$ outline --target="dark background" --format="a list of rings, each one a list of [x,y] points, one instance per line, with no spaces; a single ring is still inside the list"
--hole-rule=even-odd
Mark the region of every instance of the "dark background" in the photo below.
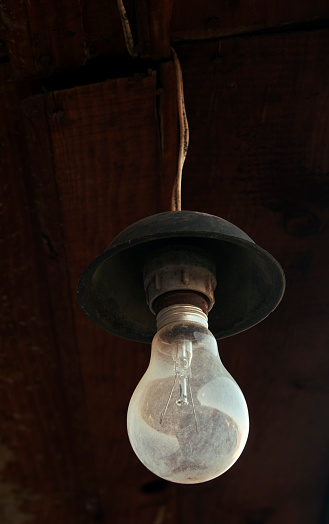
[[[214,524],[328,524],[329,424],[328,420],[329,330],[328,316],[329,162],[329,5],[327,0],[166,0],[139,0],[126,2],[139,57],[133,60],[127,53],[115,0],[3,0],[0,5],[0,193],[1,350],[0,354],[0,524]],[[244,453],[233,468],[214,481],[194,486],[180,486],[161,481],[145,469],[131,450],[126,432],[126,411],[130,396],[148,364],[150,347],[118,339],[93,325],[80,311],[75,294],[80,274],[118,232],[136,220],[169,209],[177,158],[178,132],[175,69],[170,56],[170,44],[176,49],[182,65],[191,138],[183,180],[182,208],[218,215],[236,224],[280,261],[287,276],[287,289],[282,304],[266,321],[248,331],[219,343],[221,358],[244,392],[250,411],[251,431]]]

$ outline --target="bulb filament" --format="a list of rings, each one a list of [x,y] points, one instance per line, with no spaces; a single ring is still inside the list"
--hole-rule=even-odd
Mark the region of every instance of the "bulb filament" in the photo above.
[[[176,405],[180,407],[189,405],[188,394],[189,391],[196,427],[196,432],[198,432],[198,425],[190,381],[191,373],[192,351],[192,341],[185,340],[177,345],[177,351],[174,360],[174,381],[165,408],[160,417],[160,423],[161,425],[165,416],[174,391],[178,376],[179,380],[179,398],[176,402]]]

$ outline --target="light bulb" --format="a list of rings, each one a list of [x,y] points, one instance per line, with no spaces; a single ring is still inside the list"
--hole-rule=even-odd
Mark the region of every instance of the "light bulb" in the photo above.
[[[149,366],[134,392],[129,405],[127,420],[128,433],[131,444],[137,456],[148,469],[160,477],[173,482],[187,484],[198,483],[210,480],[222,474],[233,465],[240,455],[246,443],[249,427],[248,409],[243,395],[238,385],[224,367],[219,357],[216,340],[208,328],[207,316],[200,308],[189,305],[174,305],[161,310],[157,317],[158,330],[152,342],[151,357]]]

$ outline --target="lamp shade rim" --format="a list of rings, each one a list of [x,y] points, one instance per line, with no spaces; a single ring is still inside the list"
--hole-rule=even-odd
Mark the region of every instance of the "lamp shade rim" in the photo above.
[[[238,227],[225,220],[215,216],[193,211],[170,211],[147,217],[131,225],[116,236],[102,254],[93,261],[80,278],[77,295],[81,308],[91,320],[104,329],[125,338],[142,342],[151,342],[156,330],[155,316],[151,312],[146,303],[143,284],[142,267],[146,256],[156,249],[170,247],[171,243],[193,246],[211,252],[216,261],[217,286],[215,293],[215,304],[209,315],[209,328],[217,339],[224,338],[248,329],[265,318],[274,310],[281,300],[285,289],[285,280],[282,268],[272,255],[255,244],[251,238]]]

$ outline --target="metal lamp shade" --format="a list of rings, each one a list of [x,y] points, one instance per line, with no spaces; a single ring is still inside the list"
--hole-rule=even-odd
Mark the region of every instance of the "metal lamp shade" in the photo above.
[[[78,298],[81,308],[91,320],[104,329],[119,336],[136,341],[150,343],[156,331],[155,317],[146,303],[143,280],[143,263],[147,256],[155,250],[172,245],[182,245],[195,246],[211,253],[216,261],[217,286],[215,292],[215,304],[209,315],[209,328],[217,339],[224,338],[248,329],[268,316],[278,305],[284,293],[285,281],[283,270],[277,261],[267,252],[255,244],[241,229],[218,217],[202,213],[189,211],[172,211],[150,216],[135,223],[120,233],[111,243],[102,255],[95,259],[82,275],[78,285]]]

